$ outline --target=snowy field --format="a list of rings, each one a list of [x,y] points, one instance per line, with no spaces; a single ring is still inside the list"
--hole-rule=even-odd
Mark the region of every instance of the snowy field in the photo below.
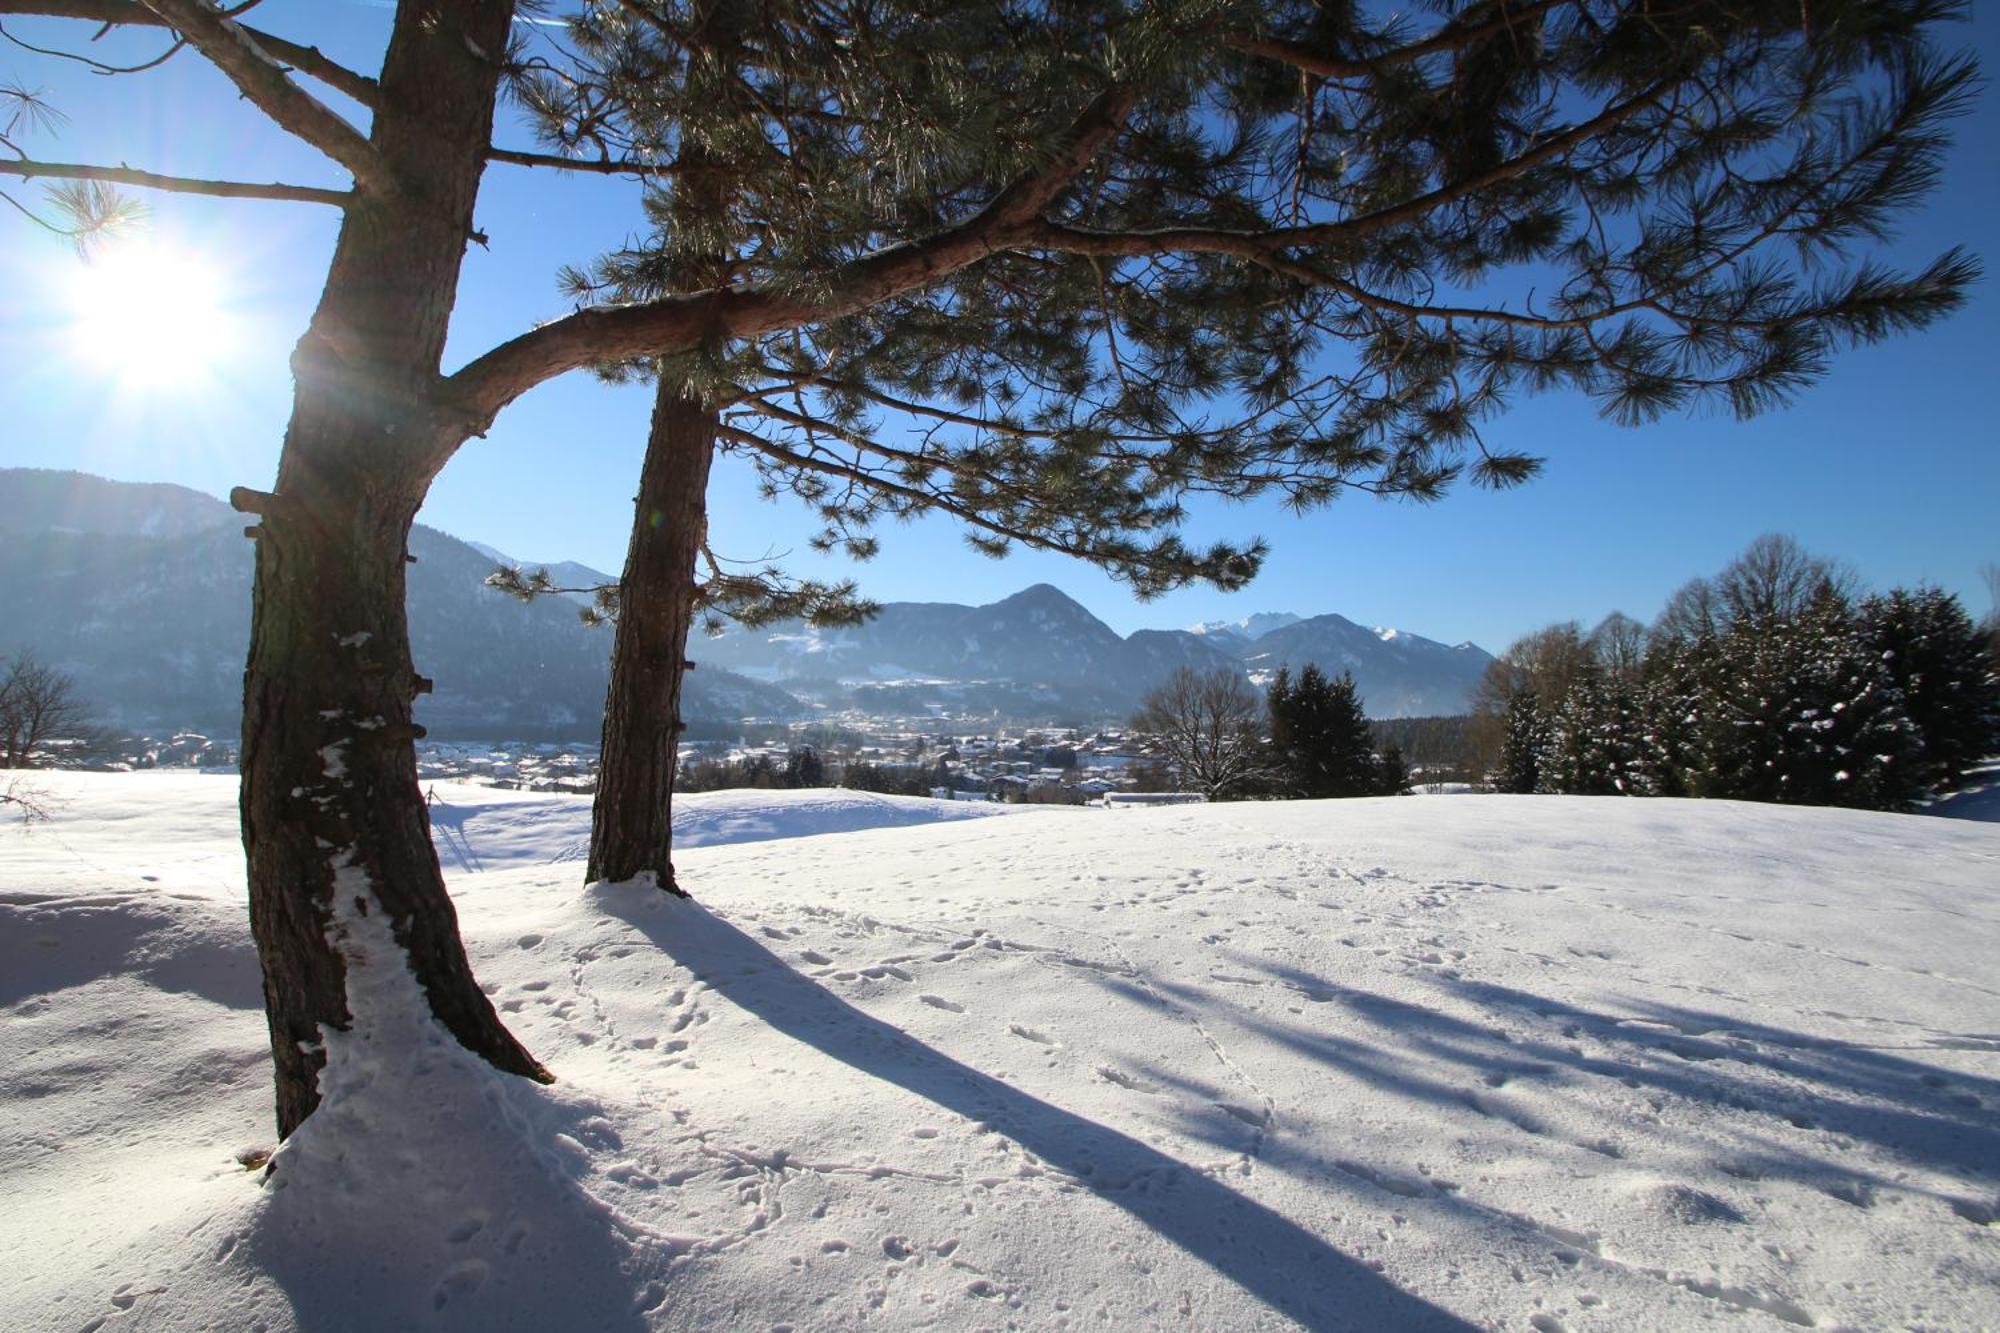
[[[162,1330],[1313,1329],[2000,1328],[2000,825],[1968,820],[1650,800],[1466,797],[1119,810],[995,809],[836,792],[707,794],[686,800],[681,874],[701,905],[579,882],[588,801],[439,785],[433,820],[478,974],[513,1028],[562,1080],[548,1089],[493,1075],[412,1014],[413,984],[352,921],[354,1032],[331,1038],[324,1107],[263,1172],[239,1165],[272,1146],[266,1044],[244,911],[232,781],[220,777],[57,774],[57,822],[0,833],[0,1329],[87,1333]]]

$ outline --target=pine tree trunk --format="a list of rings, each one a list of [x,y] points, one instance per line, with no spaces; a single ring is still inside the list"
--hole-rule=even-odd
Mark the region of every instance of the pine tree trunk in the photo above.
[[[706,526],[706,491],[720,417],[688,390],[662,383],[657,393],[628,554],[620,587],[620,606],[605,713],[600,773],[586,874],[589,881],[624,881],[649,872],[661,888],[677,893],[670,857],[672,804],[679,741],[684,728],[681,701],[687,642],[695,611],[696,563]]]
[[[512,0],[404,0],[384,63],[372,140],[388,169],[387,181],[360,190],[343,223],[321,303],[294,356],[295,402],[273,495],[237,490],[237,507],[260,515],[243,729],[241,808],[253,931],[259,952],[274,1059],[279,1133],[289,1135],[318,1105],[323,1032],[349,1026],[345,960],[334,938],[334,893],[386,914],[437,1020],[464,1045],[510,1073],[548,1077],[502,1025],[471,975],[432,845],[415,771],[412,699],[422,686],[411,659],[404,600],[407,536],[430,481],[470,427],[432,400],[491,125],[498,68],[476,53],[505,49]]]
[[[696,563],[706,535],[706,491],[720,423],[719,412],[662,365],[619,600],[586,881],[624,881],[649,873],[660,888],[681,895],[671,865],[672,803],[683,724],[681,706],[687,647],[697,594]],[[671,228],[697,230],[728,219],[729,185],[701,136],[685,136],[675,162],[684,172],[677,182],[669,215]],[[695,0],[690,6],[690,59],[703,54],[719,69],[735,68],[743,9],[725,0]],[[725,256],[682,255],[671,266],[670,286],[692,292],[727,280]]]

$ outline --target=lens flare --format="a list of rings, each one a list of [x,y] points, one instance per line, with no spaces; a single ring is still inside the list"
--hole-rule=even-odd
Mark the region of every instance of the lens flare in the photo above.
[[[223,284],[212,266],[190,254],[151,246],[106,249],[81,268],[72,284],[70,338],[79,355],[124,383],[159,388],[198,388],[213,380],[234,349],[234,321],[225,306]]]

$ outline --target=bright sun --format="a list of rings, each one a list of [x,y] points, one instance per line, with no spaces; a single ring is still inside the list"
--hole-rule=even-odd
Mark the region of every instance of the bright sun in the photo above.
[[[214,268],[185,253],[149,246],[132,246],[105,250],[83,265],[71,287],[71,338],[79,353],[127,383],[164,387],[210,381],[233,350],[234,320],[224,306],[222,285]]]

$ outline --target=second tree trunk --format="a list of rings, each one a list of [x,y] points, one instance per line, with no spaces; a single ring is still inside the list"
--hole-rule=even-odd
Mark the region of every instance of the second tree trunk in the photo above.
[[[661,888],[677,892],[670,858],[672,798],[683,722],[681,706],[687,642],[696,611],[696,565],[705,535],[707,484],[720,418],[689,389],[662,384],[657,393],[630,543],[620,587],[620,607],[605,714],[600,775],[594,810],[587,879],[624,882],[649,871]]]

